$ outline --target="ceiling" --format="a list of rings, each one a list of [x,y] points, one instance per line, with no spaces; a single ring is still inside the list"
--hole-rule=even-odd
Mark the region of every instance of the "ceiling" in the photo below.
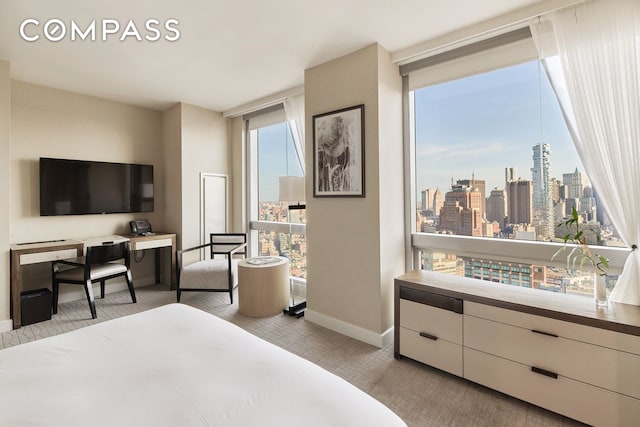
[[[184,0],[180,2],[167,0],[115,0],[103,1],[71,0],[0,0],[0,59],[9,60],[12,79],[38,84],[160,110],[164,110],[179,101],[218,111],[226,111],[238,106],[303,84],[305,69],[377,42],[390,52],[406,49],[429,40],[535,3],[540,0],[397,0]],[[49,41],[45,36],[44,26],[53,18],[61,20],[67,29],[67,35],[59,42]],[[70,40],[72,20],[84,32],[93,20],[97,21],[96,40]],[[121,27],[117,33],[102,40],[101,24],[108,19],[117,20]],[[163,38],[176,35],[161,26],[169,19],[178,19],[179,40],[171,42]],[[154,37],[154,33],[145,29],[147,19],[159,19],[160,40],[148,41],[144,36]],[[20,35],[19,26],[28,18],[38,19],[39,25],[29,24],[24,28],[27,36],[41,36],[37,41],[27,42]],[[60,34],[61,27],[54,22],[49,27],[52,38]],[[135,25],[124,41],[120,40],[130,19]],[[136,40],[135,29],[143,40]]]

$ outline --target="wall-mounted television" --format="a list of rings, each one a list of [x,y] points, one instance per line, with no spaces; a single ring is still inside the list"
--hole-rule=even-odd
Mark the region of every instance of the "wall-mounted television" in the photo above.
[[[40,216],[73,215],[117,213],[151,212],[154,210],[154,186],[152,165],[117,163],[51,158],[40,158],[39,164],[40,176]]]

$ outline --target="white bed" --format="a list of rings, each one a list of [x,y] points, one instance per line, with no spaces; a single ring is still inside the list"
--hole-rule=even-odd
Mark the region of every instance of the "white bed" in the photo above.
[[[0,424],[10,426],[37,426],[44,425],[67,426],[269,426],[295,424],[310,426],[407,426],[404,422],[388,408],[342,379],[310,362],[254,336],[232,324],[200,310],[181,304],[169,305],[98,324],[60,335],[0,350]]]

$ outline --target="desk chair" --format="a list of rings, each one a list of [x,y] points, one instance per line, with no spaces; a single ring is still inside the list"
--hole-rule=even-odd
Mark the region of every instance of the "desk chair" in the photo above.
[[[93,320],[97,317],[92,287],[93,282],[100,282],[100,297],[104,298],[105,281],[124,275],[133,303],[137,303],[130,269],[130,254],[129,241],[113,244],[106,244],[99,246],[89,246],[87,250],[84,264],[70,261],[59,260],[52,263],[53,313],[57,314],[59,287],[60,283],[82,285],[83,284]],[[60,269],[60,265],[68,265],[74,268]],[[124,260],[124,263],[114,261]]]
[[[210,233],[210,243],[176,251],[176,278],[177,302],[180,302],[181,292],[187,291],[210,292],[229,292],[231,305],[233,303],[233,291],[237,283],[237,263],[241,260],[237,257],[246,258],[246,233]],[[193,258],[204,249],[206,259],[189,263],[186,258]]]

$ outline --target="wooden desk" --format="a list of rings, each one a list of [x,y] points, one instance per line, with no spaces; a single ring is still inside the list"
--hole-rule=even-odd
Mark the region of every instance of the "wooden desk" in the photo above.
[[[13,320],[13,328],[17,329],[21,327],[21,304],[20,297],[22,289],[21,280],[21,266],[25,265],[79,257],[83,256],[84,248],[84,242],[77,240],[59,240],[55,241],[40,242],[21,244],[14,244],[10,246],[10,306],[11,316]]]
[[[160,249],[164,247],[170,247],[171,271],[170,288],[175,290],[175,260],[176,234],[168,233],[156,233],[145,236],[122,235],[118,236],[107,236],[83,239],[71,239],[10,245],[10,311],[13,322],[13,329],[21,328],[21,305],[20,298],[22,290],[21,266],[31,264],[82,257],[87,246],[98,245],[106,241],[115,241],[119,238],[130,240],[130,247],[131,251],[150,249],[155,249],[155,283],[161,283],[160,264]]]
[[[172,233],[155,233],[148,235],[126,235],[122,236],[130,239],[130,247],[131,251],[136,251],[150,249],[154,249],[155,255],[155,283],[161,283],[161,271],[160,267],[161,263],[161,254],[160,249],[164,247],[170,247],[170,268],[171,272],[170,281],[170,289],[175,291],[175,260],[176,234]]]

